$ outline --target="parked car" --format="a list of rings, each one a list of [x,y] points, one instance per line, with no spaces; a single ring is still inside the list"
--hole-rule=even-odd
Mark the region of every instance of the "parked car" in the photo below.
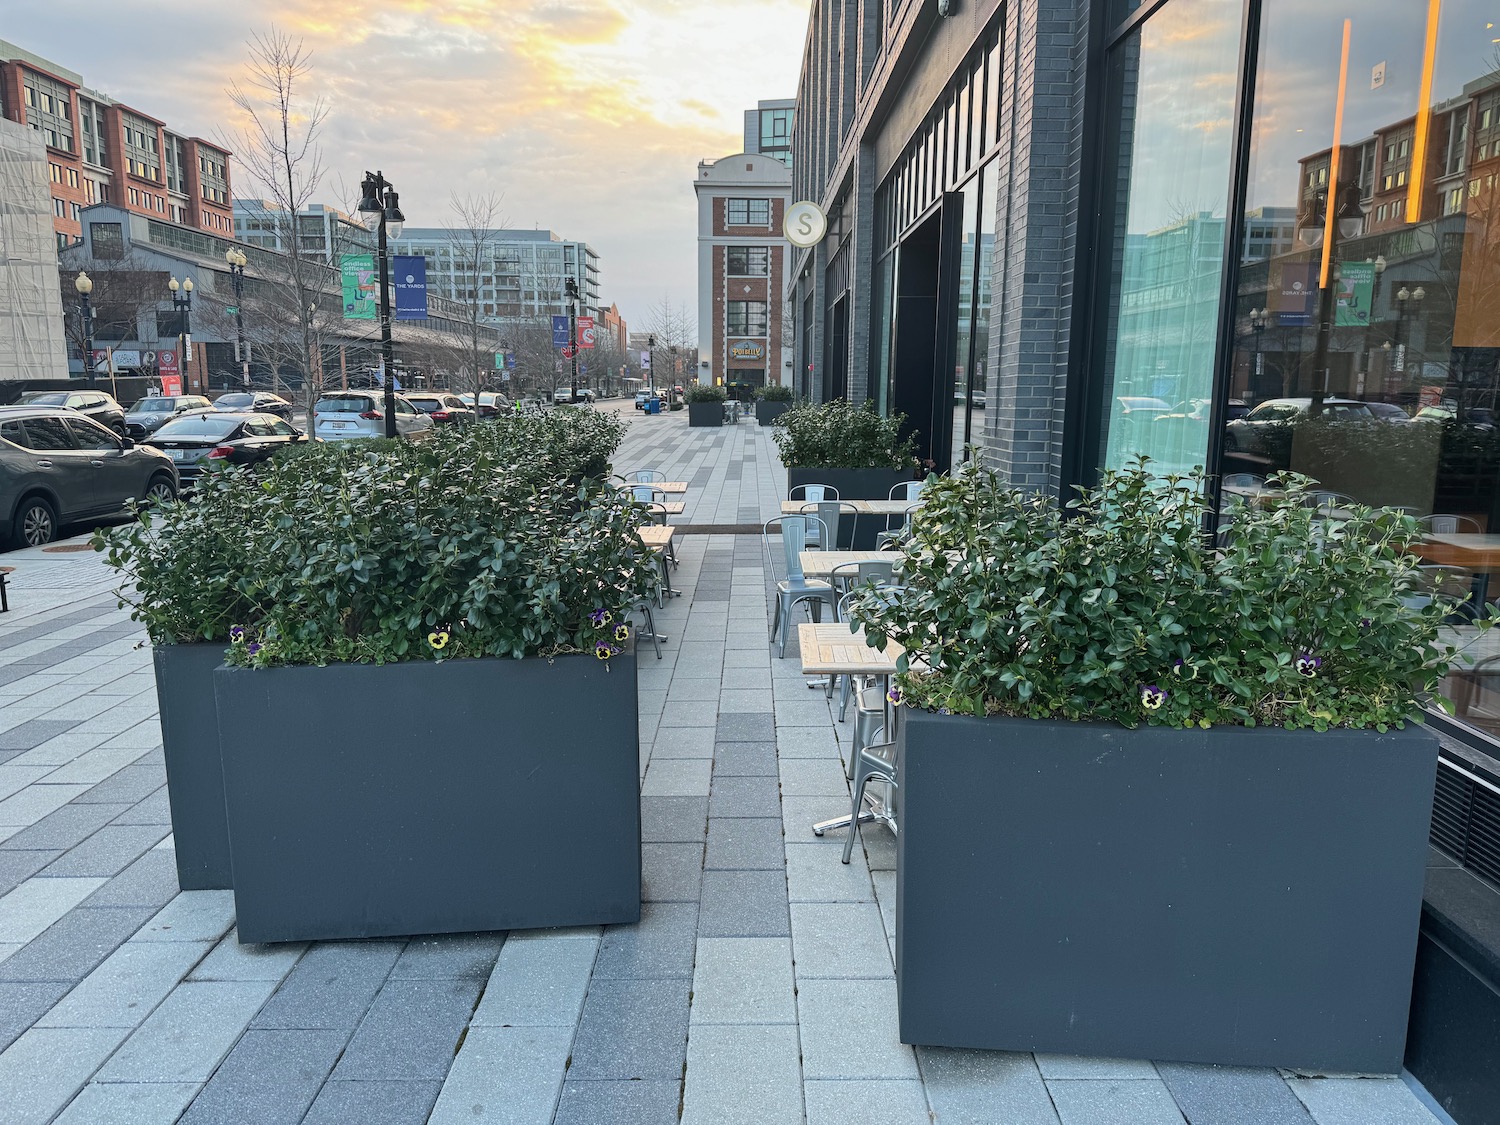
[[[1365,402],[1366,407],[1376,419],[1389,422],[1402,423],[1408,422],[1410,418],[1406,411],[1396,404],[1381,402]]]
[[[255,391],[253,392],[232,392],[222,395],[213,402],[213,410],[240,413],[252,412],[257,413],[271,414],[290,422],[296,409],[293,404],[281,396],[269,392]]]
[[[447,392],[410,392],[404,396],[417,410],[430,417],[437,424],[442,425],[470,423],[476,420],[475,411],[457,396]]]
[[[314,405],[313,436],[328,441],[385,437],[384,395],[378,392],[352,391],[330,391],[322,394]],[[395,396],[397,434],[405,440],[424,440],[433,436],[434,420],[419,411],[401,394]]]
[[[484,420],[492,419],[511,410],[511,403],[505,395],[492,392],[481,392],[479,396],[479,404],[476,412],[479,419]],[[474,409],[474,393],[465,393],[457,396],[469,409]]]
[[[195,395],[175,396],[150,396],[140,399],[126,411],[124,419],[128,436],[138,439],[143,438],[174,417],[193,411],[212,409],[212,404],[206,397]]]
[[[37,391],[23,393],[18,400],[18,405],[60,407],[77,411],[123,436],[126,432],[125,410],[110,394],[92,390],[79,391]]]
[[[1247,453],[1267,457],[1283,468],[1289,464],[1293,424],[1310,414],[1313,402],[1312,398],[1282,398],[1263,401],[1242,418],[1231,421],[1226,427],[1225,448],[1226,453]],[[1375,421],[1376,416],[1364,401],[1329,397],[1322,402],[1321,413],[1333,421]]]
[[[1134,421],[1149,420],[1158,415],[1171,413],[1173,409],[1171,405],[1161,398],[1142,396],[1122,396],[1117,398],[1119,415]]]
[[[571,387],[557,389],[553,394],[552,399],[555,404],[587,404],[595,401],[595,392],[587,387],[579,387],[575,396]]]
[[[264,461],[290,446],[305,441],[305,435],[286,421],[271,414],[245,412],[235,413],[215,411],[178,418],[163,425],[144,444],[161,449],[176,465],[182,490],[190,489],[205,470],[216,462],[235,465],[249,465]]]
[[[637,391],[634,397],[634,409],[644,411],[647,405],[654,396],[653,392],[648,390]]]
[[[173,463],[159,450],[138,444],[67,408],[31,406],[0,407],[0,526],[8,529],[10,540],[17,547],[40,546],[55,540],[62,525],[86,518],[116,514],[130,501],[155,502],[170,500],[178,493],[179,479]]]
[[[1430,405],[1422,407],[1411,420],[1425,422],[1446,422],[1458,420],[1458,411],[1456,406],[1450,402],[1439,405]],[[1463,420],[1467,425],[1482,429],[1493,429],[1495,422],[1495,413],[1491,408],[1467,408],[1463,415]]]

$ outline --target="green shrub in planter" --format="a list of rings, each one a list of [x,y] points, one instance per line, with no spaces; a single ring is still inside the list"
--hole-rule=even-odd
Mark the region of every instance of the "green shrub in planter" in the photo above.
[[[914,440],[909,436],[903,438],[900,431],[906,420],[904,413],[882,418],[870,402],[858,408],[842,400],[824,404],[803,403],[793,407],[776,420],[777,431],[774,435],[783,464],[790,468],[835,469],[889,469],[908,471],[915,467]]]
[[[684,409],[684,404],[682,401],[674,399],[671,403],[669,409],[673,411],[678,411]]]
[[[792,402],[794,398],[793,389],[789,386],[778,384],[768,384],[755,388],[755,398],[760,401],[769,402]]]
[[[690,404],[701,403],[722,403],[726,401],[727,395],[724,387],[693,383],[687,386],[683,396],[686,403]]]

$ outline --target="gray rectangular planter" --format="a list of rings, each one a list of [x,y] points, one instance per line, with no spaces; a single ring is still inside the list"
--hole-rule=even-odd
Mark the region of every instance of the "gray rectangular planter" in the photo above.
[[[179,885],[182,890],[227,889],[233,885],[226,819],[213,672],[224,660],[225,644],[197,643],[154,647],[153,655]]]
[[[239,939],[247,943],[627,923],[639,920],[641,897],[638,719],[635,654],[629,651],[604,664],[591,655],[527,660],[494,659],[250,670],[222,668],[215,672]]]
[[[1194,731],[935,715],[907,709],[899,744],[902,803],[898,846],[897,951],[900,1039],[915,1044],[1383,1074],[1402,1070],[1436,765],[1436,738],[1418,726],[1391,733],[1228,728]]]
[[[717,427],[724,425],[724,407],[722,402],[688,402],[689,427]]]
[[[814,469],[789,467],[787,471],[788,491],[800,485],[817,484],[830,485],[837,489],[841,500],[860,499],[887,499],[893,486],[913,478],[909,471],[890,469]],[[877,532],[900,525],[902,517],[884,518],[864,515],[855,520],[854,532],[841,531],[839,547],[846,549],[874,550]],[[846,524],[852,521],[847,513],[843,518]]]
[[[793,404],[788,401],[773,401],[757,400],[755,404],[755,413],[759,425],[764,426],[773,425],[776,419],[791,409]]]

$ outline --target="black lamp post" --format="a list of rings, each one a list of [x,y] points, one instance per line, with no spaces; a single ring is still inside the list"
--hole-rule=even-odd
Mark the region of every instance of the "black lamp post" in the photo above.
[[[1254,381],[1255,394],[1259,393],[1260,381],[1263,375],[1263,362],[1262,339],[1263,333],[1269,322],[1269,310],[1262,308],[1252,308],[1249,314],[1249,324],[1254,336],[1254,356],[1252,373]]]
[[[90,297],[94,284],[85,272],[80,272],[75,280],[75,289],[79,296],[79,305],[82,340],[84,372],[89,384],[93,387],[95,372],[92,355],[93,347],[93,314],[90,302]]]
[[[377,252],[379,276],[379,314],[382,342],[382,359],[384,370],[384,397],[385,433],[388,438],[396,438],[398,434],[395,405],[394,364],[390,301],[388,237],[400,238],[404,225],[404,216],[399,207],[399,195],[384,177],[382,171],[366,172],[363,183],[362,198],[358,208],[367,228],[378,233]]]
[[[1420,303],[1426,296],[1425,289],[1420,286],[1412,290],[1403,285],[1396,294],[1397,310],[1397,319],[1395,333],[1395,347],[1394,370],[1404,373],[1407,348],[1402,339],[1404,319],[1409,302]]]
[[[579,294],[576,281],[572,276],[565,279],[565,292],[569,305],[569,353],[571,365],[571,387],[570,402],[576,403],[578,399],[578,352],[576,324],[576,307]]]
[[[248,391],[251,384],[249,355],[245,340],[244,322],[242,310],[244,277],[244,270],[248,260],[244,252],[237,247],[232,247],[224,254],[229,267],[235,299],[234,311],[237,331],[236,358],[241,365],[242,387]]]
[[[1329,391],[1330,374],[1328,364],[1331,335],[1335,311],[1334,286],[1339,277],[1337,250],[1339,240],[1355,237],[1361,229],[1363,218],[1358,185],[1350,180],[1336,187],[1332,195],[1335,211],[1331,241],[1326,250],[1329,267],[1327,285],[1319,276],[1319,301],[1317,335],[1313,372],[1315,380],[1321,372],[1321,385],[1310,388],[1313,401],[1312,413],[1321,413],[1323,399]],[[1308,199],[1306,207],[1298,219],[1298,234],[1302,241],[1313,248],[1315,262],[1323,250],[1330,196],[1329,191],[1320,191]]]
[[[191,346],[190,324],[191,300],[194,284],[191,278],[185,278],[180,284],[173,275],[168,282],[174,312],[178,320],[178,371],[183,383],[183,391],[187,390],[187,373],[188,351]]]
[[[656,344],[655,336],[652,334],[648,336],[648,369],[649,389],[654,396],[656,389],[656,385],[654,377],[654,351]]]

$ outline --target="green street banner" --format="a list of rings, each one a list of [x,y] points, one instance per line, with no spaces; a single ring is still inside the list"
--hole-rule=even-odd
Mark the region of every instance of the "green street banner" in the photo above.
[[[344,319],[375,320],[378,300],[378,276],[376,272],[373,255],[342,255],[341,264]]]
[[[1362,327],[1370,324],[1375,274],[1374,262],[1352,262],[1346,261],[1339,264],[1340,276],[1336,283],[1336,302],[1335,325],[1339,327]]]

